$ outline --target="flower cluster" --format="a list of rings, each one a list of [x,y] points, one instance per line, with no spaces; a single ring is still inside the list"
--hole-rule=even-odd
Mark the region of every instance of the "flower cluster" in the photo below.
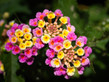
[[[44,47],[47,43],[49,47],[46,52],[46,56],[48,57],[45,61],[46,65],[50,65],[49,66],[54,68],[54,73],[57,77],[58,76],[64,75],[66,79],[67,79],[75,74],[76,71],[74,70],[77,70],[78,74],[83,74],[84,68],[90,64],[89,55],[91,54],[92,50],[90,47],[84,45],[88,44],[87,43],[87,37],[83,36],[77,37],[77,35],[75,33],[75,28],[70,22],[70,18],[66,16],[63,16],[62,12],[58,9],[53,12],[46,9],[42,12],[37,12],[35,18],[29,20],[29,25],[23,24],[18,25],[18,24],[15,23],[10,30],[8,30],[7,34],[9,38],[10,42],[7,43],[5,47],[7,51],[12,51],[12,52],[14,55],[19,54],[19,61],[22,63],[26,63],[29,65],[31,65],[32,64],[34,59],[33,56],[37,56],[38,54],[38,52],[37,51]],[[64,24],[65,28],[62,28]],[[29,28],[31,27],[35,28],[33,29]]]
[[[4,66],[2,62],[0,60],[0,74],[3,74],[4,72]]]

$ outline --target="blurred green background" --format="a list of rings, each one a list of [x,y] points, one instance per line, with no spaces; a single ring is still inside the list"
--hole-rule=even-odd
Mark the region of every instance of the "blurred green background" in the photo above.
[[[36,57],[34,62],[33,65],[29,66],[25,65],[27,64],[22,64],[18,62],[18,57],[10,53],[5,51],[3,48],[4,41],[6,37],[3,37],[1,34],[3,32],[4,26],[0,28],[0,61],[1,59],[3,63],[5,68],[5,75],[0,75],[0,82],[35,82],[43,80],[52,80],[50,81],[60,80],[78,82],[97,82],[108,81],[109,74],[108,76],[109,70],[109,0],[0,0],[0,20],[4,18],[2,16],[4,12],[8,12],[10,16],[9,17],[6,21],[5,23],[10,21],[11,20],[15,20],[15,22],[20,23],[28,23],[30,18],[35,18],[35,16],[36,12],[40,11],[41,13],[44,9],[48,9],[54,11],[57,9],[61,9],[64,15],[65,16],[69,16],[71,21],[71,24],[75,26],[76,28],[76,34],[79,36],[87,36],[88,40],[88,46],[92,47],[93,51],[89,58],[90,58],[91,62],[91,65],[85,69],[84,74],[80,76],[77,75],[68,80],[65,80],[64,77],[62,77],[54,76],[53,72],[53,68],[49,68],[51,67],[45,65],[45,60],[46,58],[45,53],[45,49],[40,50],[39,55]],[[44,50],[43,51],[43,52],[40,51]]]

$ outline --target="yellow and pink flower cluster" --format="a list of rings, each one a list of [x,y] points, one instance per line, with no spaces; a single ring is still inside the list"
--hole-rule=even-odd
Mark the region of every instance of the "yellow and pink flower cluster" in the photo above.
[[[22,63],[26,63],[30,66],[33,62],[34,58],[33,56],[37,56],[38,55],[37,51],[44,47],[46,45],[48,45],[49,49],[47,49],[46,54],[47,58],[48,57],[45,61],[46,65],[50,65],[49,66],[54,68],[54,74],[57,76],[65,75],[63,76],[67,79],[75,74],[75,72],[78,72],[78,74],[83,74],[84,68],[89,65],[90,65],[89,55],[92,53],[92,49],[89,47],[84,45],[88,44],[87,43],[87,37],[83,36],[77,37],[77,35],[75,33],[75,28],[70,22],[70,18],[66,16],[63,16],[62,12],[58,9],[53,12],[46,9],[42,12],[37,12],[35,18],[29,20],[29,25],[23,24],[18,25],[18,24],[15,23],[10,30],[8,30],[7,34],[9,38],[10,42],[6,44],[6,46],[5,47],[7,51],[11,51],[12,49],[12,52],[14,55],[19,54],[19,61]],[[63,29],[63,24],[66,27],[64,28]],[[31,29],[32,26],[35,29]]]

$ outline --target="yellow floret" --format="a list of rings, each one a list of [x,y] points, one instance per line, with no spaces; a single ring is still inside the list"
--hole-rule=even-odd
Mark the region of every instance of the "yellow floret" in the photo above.
[[[33,37],[32,40],[34,45],[35,45],[37,38],[38,37]]]
[[[38,23],[38,27],[43,28],[45,25],[45,21],[41,20],[39,20]]]
[[[68,35],[69,31],[64,29],[62,32],[62,35],[66,37]]]
[[[61,51],[57,54],[57,58],[59,59],[63,59],[64,57],[64,53],[65,52]]]
[[[66,40],[63,42],[63,47],[66,49],[70,49],[72,47],[71,42],[72,41]]]
[[[32,38],[32,34],[30,33],[26,33],[24,36],[24,37],[26,40],[30,40]]]
[[[83,56],[84,54],[84,49],[83,48],[79,48],[77,51],[78,56]]]
[[[9,24],[10,26],[14,26],[12,25],[16,22],[14,21],[10,21]]]
[[[60,37],[64,38],[64,35],[63,34],[59,34]]]
[[[50,35],[46,34],[44,34],[41,38],[42,42],[46,44],[47,43],[49,43],[50,39]]]
[[[18,28],[15,32],[15,35],[18,37],[22,37],[23,35],[23,31],[19,29]]]
[[[79,60],[75,60],[77,61],[74,61],[74,66],[78,68],[79,66],[80,68],[81,62]]]
[[[61,17],[60,19],[61,23],[66,24],[68,19],[66,18],[68,17]]]
[[[67,73],[69,76],[73,76],[75,71],[75,68],[73,67],[68,67],[67,69]]]
[[[0,68],[1,71],[4,71],[4,65],[2,64]]]
[[[32,47],[33,44],[32,41],[26,41],[25,44],[26,47]]]
[[[25,43],[21,43],[20,42],[19,47],[21,50],[25,50],[26,48],[26,47]]]
[[[49,12],[51,13],[48,13],[47,17],[49,18],[47,19],[51,19],[55,18],[55,14],[53,12]]]

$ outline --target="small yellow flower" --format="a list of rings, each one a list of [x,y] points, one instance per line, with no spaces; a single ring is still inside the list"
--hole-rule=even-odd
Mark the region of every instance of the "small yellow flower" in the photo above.
[[[11,27],[14,25],[15,21],[10,21],[9,24]]]
[[[33,37],[32,40],[34,45],[35,45],[37,38],[38,37]]]
[[[78,56],[83,56],[84,54],[84,49],[83,48],[79,48],[77,51]]]
[[[64,29],[62,32],[62,35],[66,37],[68,35],[69,31]]]
[[[47,17],[49,18],[47,19],[51,19],[55,18],[55,14],[53,12],[49,12],[51,13],[48,13]]]
[[[43,28],[45,25],[45,21],[41,20],[39,20],[38,23],[38,27]]]
[[[9,12],[5,12],[3,15],[4,20],[5,19],[9,17]]]
[[[77,61],[74,61],[74,66],[78,68],[79,66],[80,68],[81,62],[79,60],[75,60]]]
[[[12,43],[16,43],[17,42],[17,38],[14,36],[15,37],[11,37],[11,41]]]
[[[68,19],[66,18],[68,17],[61,17],[59,20],[62,22],[60,23],[66,24]]]
[[[60,37],[64,38],[64,35],[63,34],[59,34]]]
[[[70,49],[72,47],[71,42],[72,41],[66,40],[63,42],[63,47],[66,49]]]
[[[21,43],[20,42],[19,47],[21,50],[25,50],[26,48],[26,47],[25,43]]]
[[[32,41],[26,41],[25,44],[26,47],[32,47],[33,43]]]
[[[24,37],[26,40],[30,40],[32,38],[32,34],[30,33],[26,33],[24,36]]]
[[[67,69],[67,73],[69,76],[73,76],[75,71],[75,68],[73,67],[68,67]]]
[[[4,67],[3,63],[0,67],[0,70],[3,71],[4,71]]]
[[[19,29],[18,28],[15,32],[15,35],[18,37],[22,37],[23,35],[23,31]]]
[[[24,39],[18,37],[18,41],[19,43],[23,43]]]
[[[44,34],[41,38],[42,42],[46,44],[49,43],[50,39],[50,35],[48,34]]]
[[[57,58],[59,59],[63,59],[64,57],[64,53],[65,52],[61,51],[57,54]]]
[[[31,27],[30,29],[29,26],[28,27],[22,28],[23,33],[27,33],[31,31]],[[25,26],[26,26],[26,25],[25,24]]]

